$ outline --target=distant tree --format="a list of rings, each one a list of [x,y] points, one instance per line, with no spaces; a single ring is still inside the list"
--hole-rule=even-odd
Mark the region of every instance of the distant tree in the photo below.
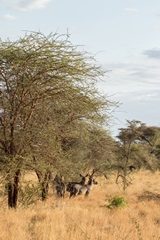
[[[153,170],[157,168],[157,161],[156,157],[152,154],[151,153],[152,145],[151,140],[147,134],[147,129],[148,129],[145,124],[137,120],[133,120],[131,121],[127,120],[127,127],[125,128],[121,128],[118,136],[116,137],[120,140],[117,143],[117,153],[118,167],[117,165],[118,170],[117,179],[116,178],[117,183],[121,180],[123,187],[124,191],[128,185],[132,183],[130,176],[130,175],[133,170],[142,168],[142,167],[146,169]]]
[[[80,52],[77,46],[73,46],[69,40],[68,36],[53,34],[46,36],[39,32],[31,32],[16,41],[10,41],[9,39],[5,41],[0,40],[0,150],[1,154],[0,161],[0,168],[3,175],[4,182],[7,187],[8,195],[8,204],[9,208],[17,208],[20,178],[23,171],[28,169],[36,171],[37,176],[40,184],[42,200],[46,199],[50,172],[54,169],[59,169],[68,168],[70,157],[72,160],[76,151],[69,152],[65,149],[79,141],[80,132],[84,135],[84,123],[99,126],[103,126],[108,125],[110,108],[117,104],[110,101],[98,91],[96,84],[98,80],[104,77],[104,73],[94,60],[94,58],[85,52]]]
[[[141,142],[145,143],[146,142],[149,144],[150,148],[150,153],[158,159],[158,167],[160,170],[160,164],[159,159],[160,161],[160,127],[154,126],[145,126],[140,130],[143,131],[143,134],[140,136]]]

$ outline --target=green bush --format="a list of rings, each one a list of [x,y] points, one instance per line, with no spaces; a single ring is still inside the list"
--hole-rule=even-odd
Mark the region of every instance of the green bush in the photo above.
[[[127,206],[127,202],[123,197],[115,196],[110,199],[108,199],[109,203],[110,204],[103,206],[110,209],[120,208],[124,208],[123,207]]]

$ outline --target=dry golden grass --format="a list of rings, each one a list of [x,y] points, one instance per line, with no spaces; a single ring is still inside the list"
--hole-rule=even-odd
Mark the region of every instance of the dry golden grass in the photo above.
[[[79,196],[73,199],[69,199],[68,195],[63,199],[57,199],[54,192],[50,192],[49,197],[45,203],[39,202],[31,206],[27,209],[19,208],[16,210],[7,210],[6,203],[2,203],[0,213],[0,224],[1,228],[0,235],[0,240],[88,240],[86,239],[95,240],[160,240],[160,215],[159,211],[160,205],[160,173],[158,172],[153,174],[149,172],[142,172],[133,174],[133,185],[130,186],[125,194],[119,188],[115,183],[115,175],[108,180],[104,179],[99,179],[99,183],[92,191],[86,200],[83,196]],[[128,206],[124,208],[111,210],[101,206],[108,204],[107,199],[116,195],[123,197],[127,200]]]

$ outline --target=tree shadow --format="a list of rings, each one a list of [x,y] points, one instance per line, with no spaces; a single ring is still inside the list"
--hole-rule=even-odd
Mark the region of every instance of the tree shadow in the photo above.
[[[148,201],[149,201],[153,200],[160,204],[160,194],[151,192],[149,191],[145,191],[144,193],[138,196],[138,200],[141,201],[145,201],[143,200]]]

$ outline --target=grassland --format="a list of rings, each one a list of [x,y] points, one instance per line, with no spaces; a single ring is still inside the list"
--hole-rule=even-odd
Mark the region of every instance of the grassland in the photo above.
[[[55,194],[55,192],[51,190],[49,194],[49,197],[46,202],[39,202],[26,208],[20,207],[16,210],[8,210],[5,201],[1,202],[0,215],[0,240],[88,240],[86,239],[95,240],[160,240],[160,172],[153,173],[141,171],[133,174],[133,184],[129,187],[125,194],[115,183],[115,175],[111,176],[109,180],[103,179],[98,179],[99,184],[95,186],[87,199],[82,196],[79,196],[73,199],[69,199],[67,194],[64,199],[58,199]],[[115,209],[109,209],[103,206],[109,203],[107,199],[117,195],[124,198],[128,203],[127,207]]]

